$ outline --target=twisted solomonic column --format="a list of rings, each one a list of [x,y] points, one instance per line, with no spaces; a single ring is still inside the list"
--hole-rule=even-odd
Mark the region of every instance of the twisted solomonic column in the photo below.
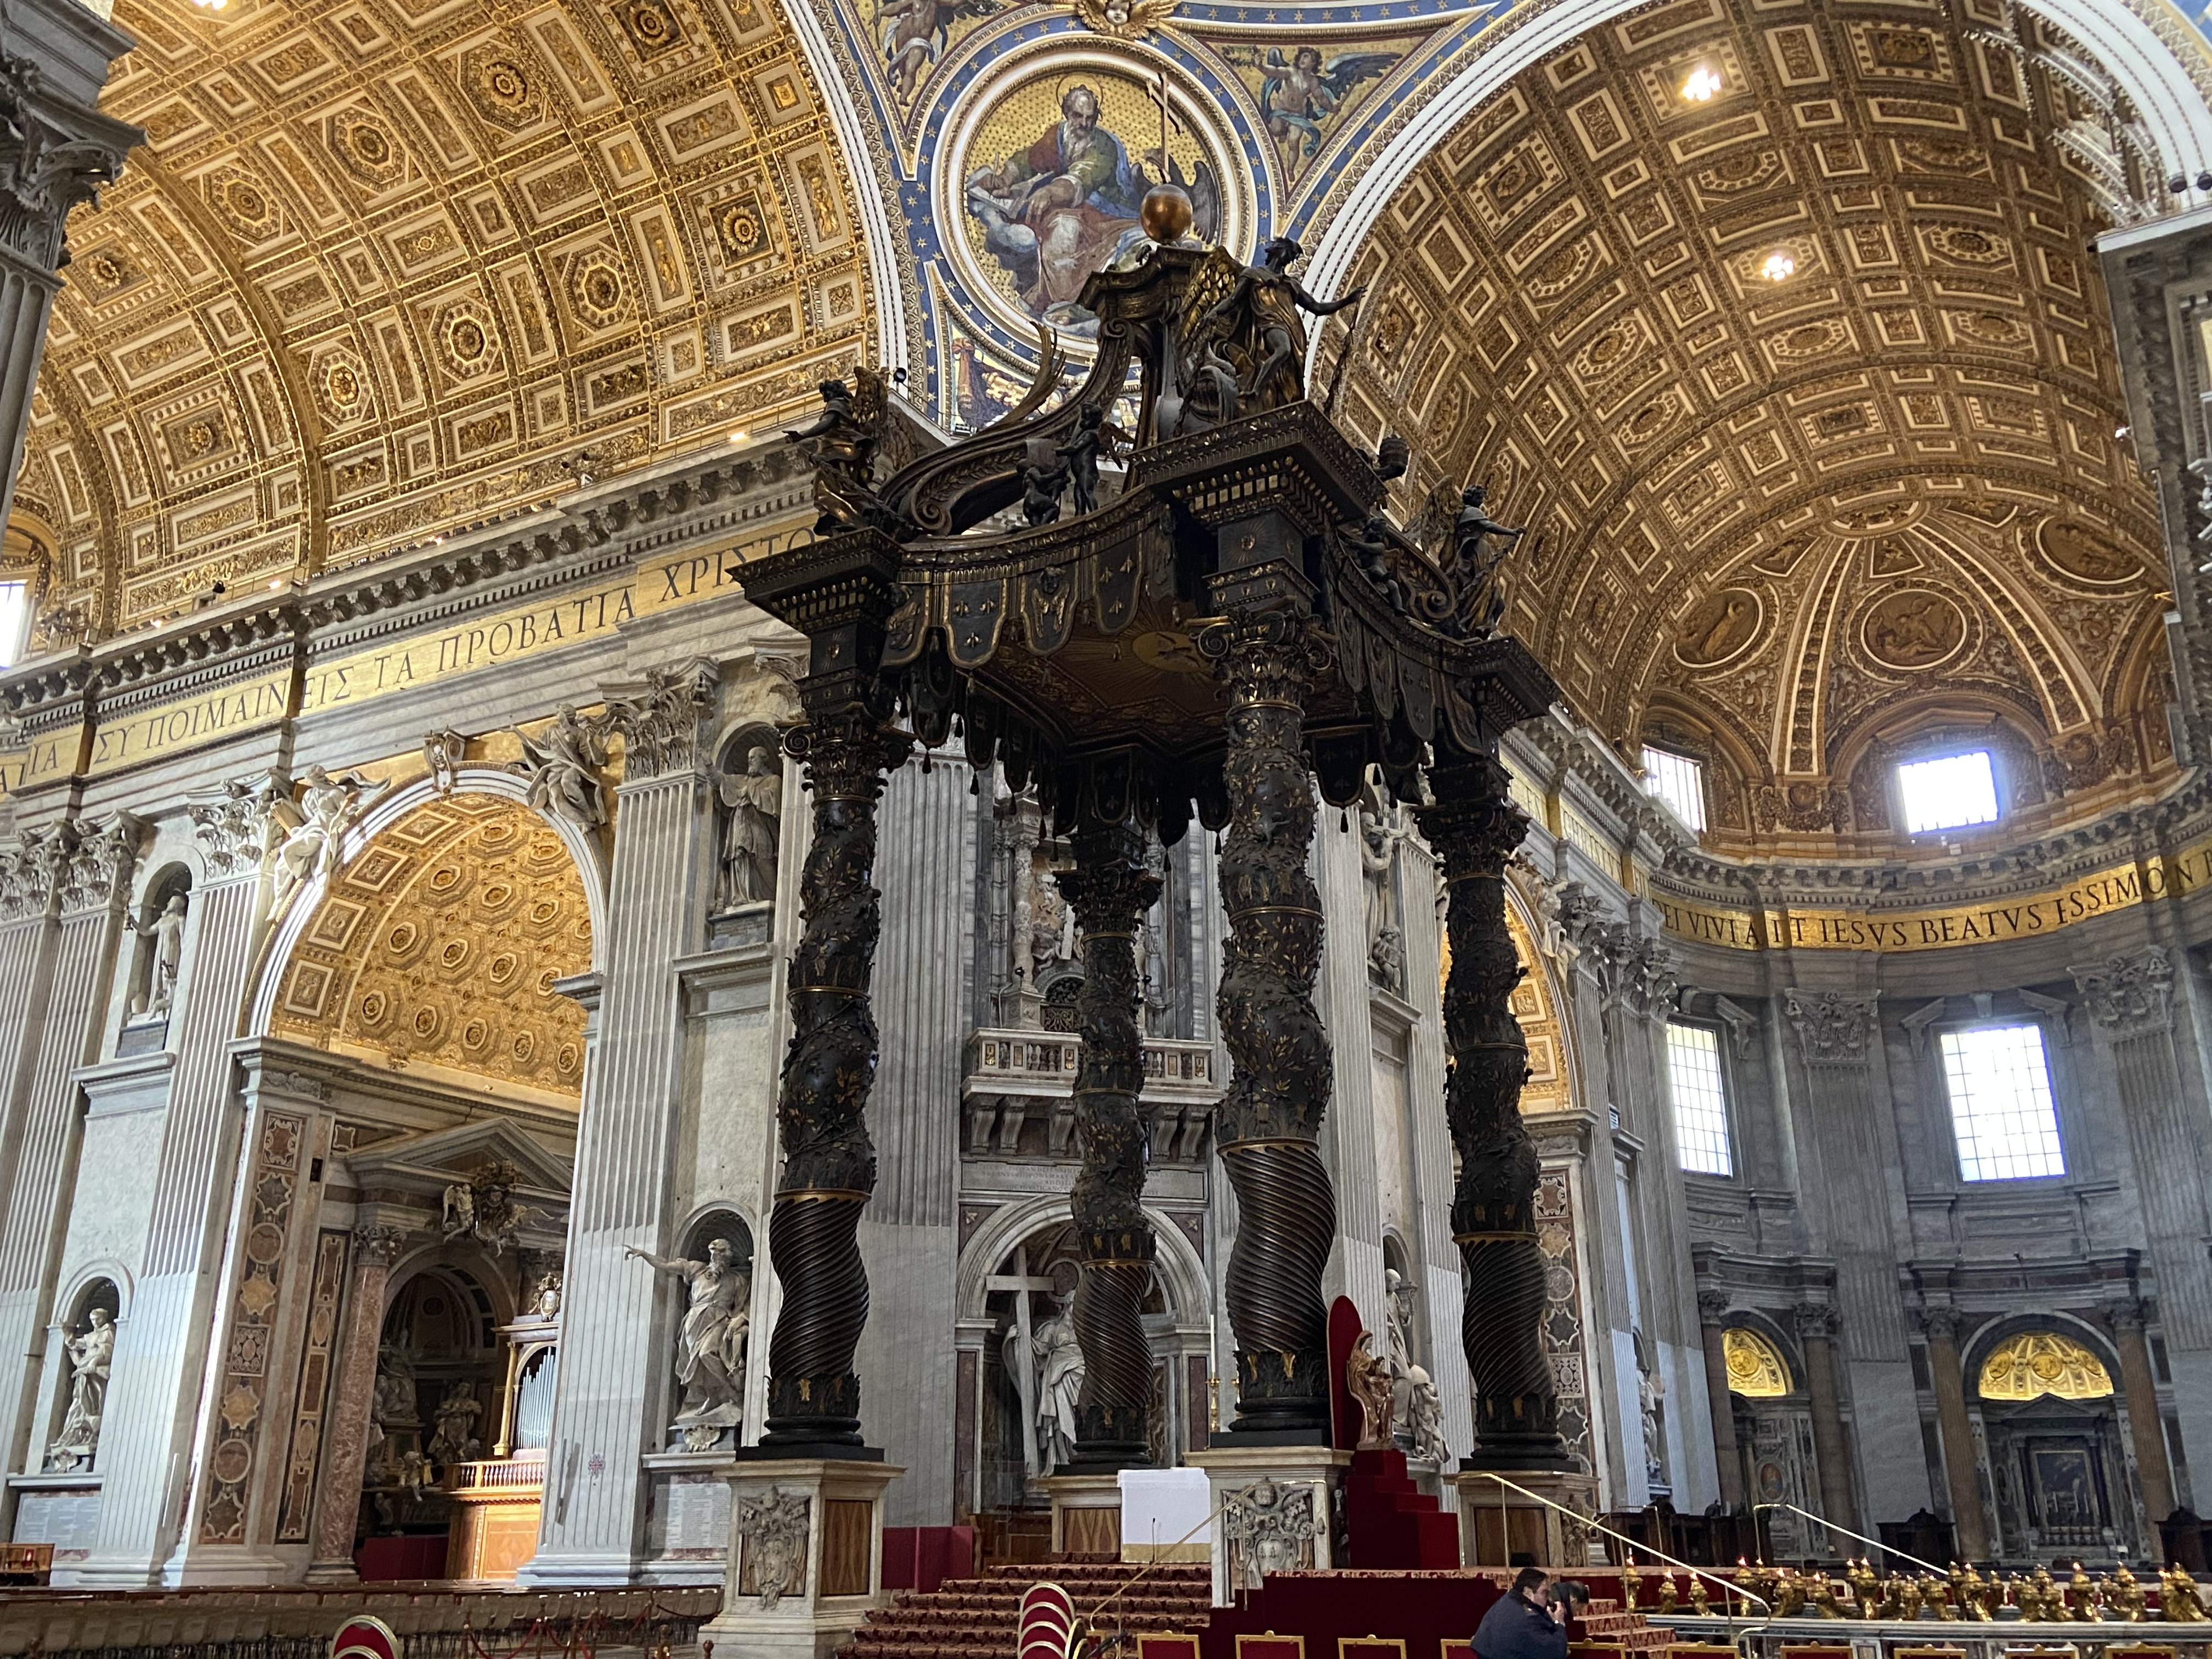
[[[1085,820],[1074,836],[1076,867],[1057,878],[1082,929],[1085,971],[1076,1010],[1083,1047],[1072,1101],[1084,1159],[1072,1193],[1072,1209],[1082,1246],[1081,1276],[1074,1295],[1072,1320],[1086,1367],[1077,1412],[1077,1445],[1068,1472],[1099,1474],[1148,1462],[1147,1414],[1153,1361],[1142,1324],[1142,1304],[1152,1272],[1157,1242],[1141,1206],[1149,1125],[1142,1108],[1143,1048],[1136,1012],[1135,925],[1160,893],[1161,883],[1146,870],[1145,835],[1136,823],[1108,824]]]
[[[902,761],[906,739],[888,737],[867,685],[857,674],[812,675],[800,684],[807,724],[792,737],[793,750],[805,763],[811,787],[812,835],[800,885],[804,927],[787,975],[793,1032],[781,1071],[777,1114],[785,1163],[769,1226],[770,1256],[783,1296],[770,1342],[768,1418],[761,1449],[775,1455],[850,1455],[860,1449],[858,1379],[851,1365],[868,1313],[868,1284],[856,1234],[862,1211],[876,1184],[875,1153],[863,1114],[878,1063],[878,1036],[867,998],[880,927],[879,895],[871,881],[877,848],[877,806],[887,769]]]
[[[1537,1152],[1520,1118],[1519,1100],[1527,1069],[1527,1046],[1509,1001],[1522,971],[1505,922],[1504,861],[1525,836],[1528,819],[1508,798],[1508,774],[1493,757],[1441,753],[1428,775],[1434,804],[1414,808],[1419,826],[1442,862],[1448,896],[1447,927],[1450,965],[1442,1006],[1448,1054],[1447,1119],[1461,1164],[1451,1219],[1463,1262],[1462,1340],[1476,1400],[1476,1444],[1463,1467],[1559,1470],[1569,1467],[1558,1430],[1557,1384],[1542,1337],[1547,1273],[1533,1216],[1540,1173]]]
[[[1240,1219],[1226,1274],[1226,1303],[1237,1345],[1237,1413],[1231,1432],[1279,1435],[1284,1444],[1328,1434],[1330,1395],[1322,1275],[1335,1228],[1334,1194],[1316,1141],[1334,1080],[1331,1045],[1313,1001],[1324,929],[1318,894],[1307,868],[1315,823],[1314,792],[1302,756],[1304,696],[1311,672],[1297,615],[1285,610],[1219,624],[1202,639],[1229,699],[1224,777],[1230,816],[1218,870],[1230,931],[1216,1006],[1234,1073],[1216,1118],[1218,1145],[1237,1200]]]

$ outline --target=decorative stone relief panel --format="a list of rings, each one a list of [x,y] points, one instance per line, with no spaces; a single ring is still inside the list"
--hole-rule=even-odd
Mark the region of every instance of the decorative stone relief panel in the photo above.
[[[269,1382],[268,1366],[274,1339],[281,1273],[300,1179],[306,1121],[292,1114],[265,1111],[253,1162],[237,1287],[216,1401],[216,1443],[209,1462],[208,1495],[199,1535],[204,1544],[245,1543],[253,1475]]]

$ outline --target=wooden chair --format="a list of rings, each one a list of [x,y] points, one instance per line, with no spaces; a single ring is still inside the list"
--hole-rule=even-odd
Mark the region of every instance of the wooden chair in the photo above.
[[[1141,1632],[1137,1635],[1138,1659],[1200,1659],[1200,1644],[1196,1636],[1175,1633]]]
[[[1236,1638],[1236,1659],[1305,1659],[1304,1637],[1298,1635],[1279,1635],[1271,1632],[1258,1635],[1239,1633]]]
[[[1966,1649],[1944,1644],[1917,1646],[1899,1646],[1891,1650],[1890,1659],[1966,1659]]]
[[[2007,1645],[2003,1650],[2006,1659],[2079,1659],[2079,1649],[2076,1644],[2059,1643],[2040,1643],[2033,1644]]]
[[[1852,1659],[1852,1650],[1848,1644],[1804,1643],[1801,1644],[1784,1643],[1781,1649],[1781,1659]]]
[[[1406,1641],[1401,1638],[1381,1638],[1371,1635],[1362,1638],[1339,1638],[1337,1659],[1406,1659],[1407,1652]]]
[[[1440,1651],[1439,1659],[1476,1659],[1470,1641],[1462,1639],[1446,1638],[1440,1640]]]
[[[1569,1644],[1569,1659],[1628,1659],[1627,1650],[1624,1645],[1617,1644],[1584,1642]]]
[[[2107,1645],[2106,1650],[2106,1659],[2178,1659],[2177,1649],[2170,1645],[2154,1644],[2115,1644]]]

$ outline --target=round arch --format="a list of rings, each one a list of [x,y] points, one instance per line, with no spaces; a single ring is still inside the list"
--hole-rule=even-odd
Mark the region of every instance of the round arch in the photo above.
[[[1994,1351],[2007,1341],[2027,1334],[2046,1332],[2063,1337],[2087,1351],[2104,1369],[2113,1385],[2112,1401],[2119,1402],[2120,1364],[2118,1351],[2109,1334],[2093,1322],[2063,1310],[2051,1310],[2014,1315],[1990,1322],[1975,1332],[1960,1353],[1961,1368],[1970,1401],[1980,1403],[1979,1379]]]
[[[1312,249],[1307,285],[1317,293],[1333,293],[1347,283],[1361,248],[1385,207],[1425,157],[1449,137],[1463,117],[1550,54],[1616,17],[1640,9],[1647,0],[1565,0],[1486,51],[1478,35],[1457,73],[1373,155],[1335,210],[1328,213]],[[2040,0],[2029,9],[2087,46],[2136,106],[2166,171],[2189,170],[2212,161],[2212,108],[2198,76],[2212,76],[2212,65],[2185,64],[2164,36],[2188,26],[2161,0],[2130,0],[2120,7],[2102,0]],[[2195,205],[2206,198],[2194,190],[2179,202]]]
[[[248,1012],[246,1036],[260,1036],[270,1034],[283,978],[295,951],[326,893],[329,878],[319,876],[301,885],[265,947]],[[605,850],[597,840],[572,823],[533,807],[536,819],[556,830],[576,868],[585,893],[591,937],[591,969],[603,970],[608,927],[608,871]],[[416,810],[442,797],[434,781],[426,775],[392,791],[378,800],[343,838],[335,871],[347,870],[377,836]],[[528,807],[526,780],[504,770],[466,766],[456,772],[451,794],[489,794]]]
[[[1010,1250],[1042,1227],[1073,1219],[1067,1195],[1059,1194],[1022,1200],[1002,1206],[983,1222],[960,1255],[956,1280],[956,1319],[982,1320],[988,1317],[986,1282]],[[1159,1243],[1156,1261],[1165,1295],[1182,1327],[1200,1326],[1211,1304],[1204,1264],[1179,1227],[1164,1212],[1148,1206],[1145,1209]]]

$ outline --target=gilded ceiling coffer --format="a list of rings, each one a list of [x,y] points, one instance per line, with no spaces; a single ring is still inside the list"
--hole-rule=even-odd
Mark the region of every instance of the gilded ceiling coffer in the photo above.
[[[805,721],[787,739],[809,778],[812,833],[801,883],[803,933],[788,965],[787,988],[793,1030],[781,1075],[777,1115],[784,1164],[769,1222],[770,1257],[784,1297],[770,1339],[768,1418],[759,1455],[775,1456],[881,1457],[860,1437],[859,1382],[852,1361],[868,1314],[868,1284],[856,1230],[876,1181],[876,1158],[864,1114],[879,1053],[868,994],[880,928],[879,894],[872,884],[877,849],[877,805],[888,771],[902,763],[910,740],[888,726],[889,700],[874,670],[894,593],[883,568],[862,556],[813,605],[809,674],[799,687]]]
[[[1217,1003],[1235,1074],[1216,1122],[1242,1219],[1225,1279],[1237,1364],[1233,1444],[1326,1444],[1330,1431],[1322,1274],[1334,1230],[1334,1194],[1316,1144],[1333,1081],[1332,1048],[1312,1000],[1323,939],[1321,903],[1307,868],[1320,799],[1345,809],[1375,780],[1401,802],[1425,799],[1424,768],[1455,781],[1440,799],[1502,805],[1499,734],[1548,708],[1557,690],[1522,645],[1464,620],[1484,574],[1478,559],[1442,559],[1381,519],[1384,478],[1279,361],[1283,339],[1302,357],[1297,309],[1326,308],[1286,279],[1295,247],[1249,270],[1220,250],[1161,243],[1088,279],[1080,302],[1100,318],[1095,362],[1074,393],[1048,408],[1065,366],[1049,338],[1032,391],[1002,422],[892,471],[872,423],[884,418],[874,371],[824,391],[824,417],[805,430],[824,477],[818,540],[742,568],[747,596],[812,639],[801,747],[815,776],[815,836],[781,1119],[787,1169],[770,1237],[787,1297],[772,1345],[769,1455],[849,1434],[859,1385],[846,1371],[866,1308],[854,1224],[873,1172],[860,1115],[875,1053],[865,1000],[875,909],[866,876],[876,788],[908,739],[1000,771],[1076,842],[1077,869],[1062,879],[1085,933],[1079,1114],[1085,1160],[1071,1200],[1085,1250],[1073,1322],[1087,1362],[1074,1470],[1144,1462],[1150,1358],[1140,1321],[1155,1247],[1141,1209],[1145,1133],[1130,933],[1153,888],[1141,872],[1147,834],[1172,847],[1192,821],[1224,832],[1219,875],[1231,931]],[[1483,1352],[1540,1355],[1541,1273],[1534,1297],[1470,1301]],[[1452,1121],[1518,1122],[1468,1037]],[[1510,1149],[1462,1193],[1522,1174]],[[1490,928],[1504,939],[1494,879],[1509,841],[1491,859]],[[1510,980],[1476,998],[1503,1013]],[[1479,1164],[1493,1149],[1479,1136],[1462,1141]],[[1517,1371],[1484,1362],[1492,1389]],[[1093,489],[1088,459],[1109,463]]]
[[[1518,1109],[1528,1052],[1510,999],[1523,972],[1506,925],[1504,862],[1525,836],[1529,821],[1507,795],[1508,775],[1493,755],[1479,752],[1440,759],[1427,773],[1434,804],[1414,805],[1415,820],[1443,866],[1450,965],[1442,1006],[1449,1066],[1445,1113],[1461,1166],[1450,1218],[1463,1265],[1462,1340],[1476,1400],[1476,1444],[1465,1467],[1556,1470],[1567,1466],[1559,1431],[1556,1381],[1540,1330],[1547,1300],[1546,1267],[1534,1219],[1540,1161]]]
[[[1130,781],[1141,774],[1123,757],[1104,757],[1091,769],[1090,810],[1079,818],[1073,840],[1077,866],[1057,878],[1081,929],[1085,973],[1076,1008],[1082,1050],[1072,1100],[1083,1161],[1071,1194],[1073,1214],[1082,1243],[1081,1274],[1074,1295],[1072,1317],[1085,1368],[1077,1412],[1077,1442],[1069,1472],[1101,1473],[1146,1464],[1152,1359],[1141,1308],[1153,1273],[1156,1239],[1142,1206],[1151,1122],[1139,1099],[1143,1085],[1143,1043],[1136,1013],[1135,927],[1163,885],[1147,869],[1145,830],[1127,798]]]

